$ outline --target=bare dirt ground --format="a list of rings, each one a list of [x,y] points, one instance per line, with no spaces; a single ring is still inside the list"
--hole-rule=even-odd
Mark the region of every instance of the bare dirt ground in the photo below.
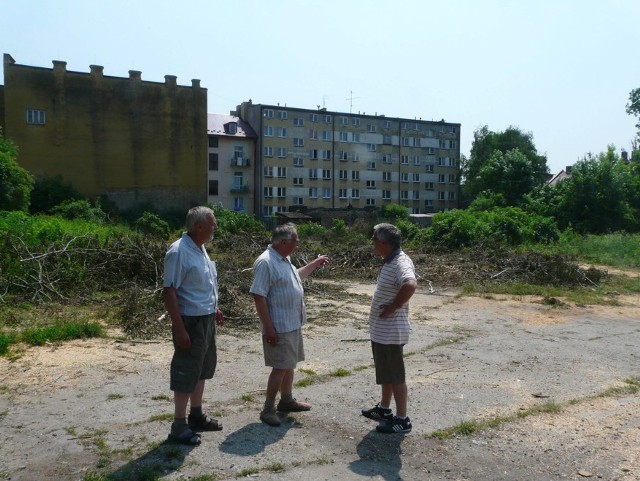
[[[624,385],[624,379],[640,377],[640,298],[619,298],[620,306],[547,306],[529,297],[458,298],[452,290],[433,293],[423,284],[412,300],[413,334],[405,349],[413,431],[406,435],[386,435],[375,432],[375,423],[362,417],[359,411],[379,401],[379,390],[374,382],[367,327],[367,311],[374,283],[347,285],[348,295],[316,297],[312,291],[306,296],[312,319],[305,328],[307,359],[296,374],[296,381],[311,376],[314,382],[295,391],[296,396],[314,404],[310,412],[287,416],[279,428],[268,427],[258,421],[268,369],[263,365],[258,328],[240,331],[227,327],[219,331],[219,364],[215,379],[207,384],[204,408],[224,421],[224,431],[203,434],[202,446],[191,448],[165,444],[173,408],[167,374],[172,350],[169,341],[141,342],[96,339],[30,349],[17,361],[0,360],[0,480],[96,480],[95,472],[117,479],[190,479],[205,475],[220,481],[246,476],[267,480],[519,480],[640,480],[640,394],[594,397],[608,389]],[[446,440],[432,438],[431,433],[470,421],[510,416],[550,402],[562,405],[562,412],[527,416],[469,435]]]

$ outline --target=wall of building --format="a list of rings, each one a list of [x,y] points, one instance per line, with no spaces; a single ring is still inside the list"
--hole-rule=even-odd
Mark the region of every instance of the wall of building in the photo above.
[[[142,81],[140,72],[131,70],[129,78],[104,76],[102,66],[90,66],[90,73],[66,71],[66,62],[54,61],[54,69],[17,65],[10,55],[4,54],[5,133],[19,146],[18,163],[35,175],[60,175],[87,197],[106,195],[124,209],[140,203],[151,203],[161,209],[184,208],[207,201],[207,91],[194,79],[190,87],[176,85],[176,76],[166,75],[164,83]],[[41,125],[28,125],[26,112],[29,108],[45,112],[45,123]]]

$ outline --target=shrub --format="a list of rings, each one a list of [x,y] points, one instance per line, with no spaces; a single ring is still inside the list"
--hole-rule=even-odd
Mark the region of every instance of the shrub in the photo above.
[[[135,227],[138,231],[156,238],[167,239],[171,231],[169,224],[157,215],[150,212],[145,212],[142,216],[135,221]]]
[[[106,219],[105,213],[98,207],[93,207],[88,200],[67,200],[49,210],[49,214],[71,220],[76,219],[82,219],[97,223],[103,223]]]

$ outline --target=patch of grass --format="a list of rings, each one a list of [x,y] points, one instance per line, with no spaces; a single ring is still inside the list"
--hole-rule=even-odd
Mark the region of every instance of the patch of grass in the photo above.
[[[85,474],[83,478],[83,481],[110,481],[110,477],[104,474],[103,474],[90,471],[86,473]]]
[[[73,427],[69,427],[65,428],[65,430],[70,436],[74,436],[75,437],[77,436],[77,432],[75,428]]]
[[[316,378],[312,376],[308,376],[295,382],[295,387],[306,387],[314,383],[315,379]]]
[[[151,397],[151,400],[157,401],[161,400],[166,401],[170,401],[171,397],[166,394],[162,394],[160,395],[156,395]]]
[[[349,376],[353,373],[351,371],[346,369],[340,368],[339,368],[329,374],[330,376],[335,377],[344,377]]]
[[[74,339],[98,337],[104,336],[103,328],[100,324],[93,322],[69,322],[65,323],[61,322],[54,325],[28,329],[24,330],[19,337],[19,340],[31,346],[41,346],[49,342],[65,341]]]
[[[297,370],[300,372],[311,376],[312,376],[317,374],[315,370],[306,368],[301,368]]]
[[[254,467],[252,468],[246,468],[237,473],[235,477],[237,478],[244,477],[252,475],[257,474],[260,472],[260,468]]]
[[[374,365],[357,365],[359,366],[355,366],[353,369],[354,372],[357,372],[371,368]]]
[[[248,393],[241,395],[241,397],[242,401],[249,402],[253,401],[253,395]]]
[[[163,413],[165,414],[154,415],[148,418],[148,422],[167,421],[171,421],[175,418],[173,413]]]
[[[114,400],[121,399],[125,397],[123,394],[119,394],[113,393],[115,394],[110,394],[107,396],[107,400],[109,401]]]
[[[7,410],[9,409],[6,409],[1,412],[0,413],[0,417],[3,417],[7,415],[9,411]]]
[[[276,473],[283,472],[285,471],[285,467],[282,463],[276,462],[274,462],[266,466],[266,469],[270,471]]]

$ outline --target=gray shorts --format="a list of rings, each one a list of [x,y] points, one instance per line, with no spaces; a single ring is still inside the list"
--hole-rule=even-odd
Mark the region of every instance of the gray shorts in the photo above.
[[[405,369],[403,355],[403,345],[389,345],[377,343],[372,341],[372,349],[374,361],[376,377],[376,384],[401,384],[405,383]]]
[[[211,379],[215,372],[217,361],[216,339],[215,337],[216,331],[215,314],[203,316],[182,316],[183,322],[191,340],[191,349],[185,349],[177,345],[174,338],[174,354],[171,362],[170,379],[170,390],[188,393],[194,392],[198,380]]]
[[[297,362],[304,361],[305,357],[303,342],[302,329],[284,333],[277,333],[278,339],[276,346],[269,345],[266,341],[264,336],[262,337],[263,343],[264,360],[266,366],[278,369],[295,369]]]

